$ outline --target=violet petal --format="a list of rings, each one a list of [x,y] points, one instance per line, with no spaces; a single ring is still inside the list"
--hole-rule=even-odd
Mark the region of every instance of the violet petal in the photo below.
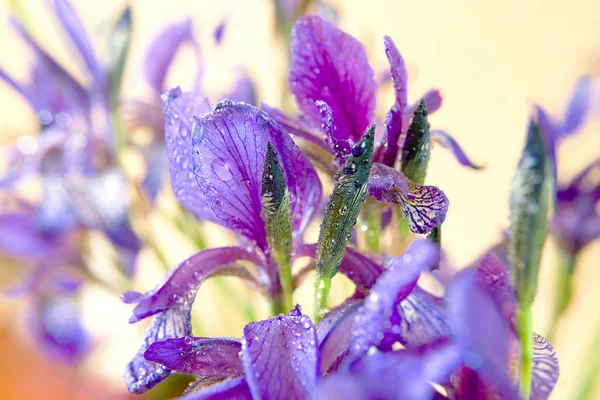
[[[320,369],[324,375],[335,371],[349,354],[349,347],[354,320],[364,301],[351,298],[331,310],[318,324],[316,328],[319,343],[320,359]]]
[[[321,185],[317,174],[309,160],[294,143],[287,133],[263,111],[247,104],[225,101],[218,104],[214,111],[197,118],[193,128],[192,137],[194,172],[199,186],[220,224],[231,229],[256,242],[261,249],[267,249],[265,224],[261,216],[262,206],[260,195],[264,160],[268,141],[272,144],[277,152],[284,172],[292,209],[292,224],[295,237],[299,235],[307,225],[321,199]]]
[[[37,301],[29,317],[29,327],[43,351],[52,357],[57,358],[64,362],[74,365],[81,361],[91,348],[91,340],[83,325],[80,310],[72,298],[62,296],[58,297],[44,297]]]
[[[355,360],[348,367],[347,371],[333,375],[323,381],[319,388],[319,399],[338,399],[349,398],[362,400],[377,399],[430,400],[436,392],[430,382],[443,383],[447,380],[451,373],[461,362],[462,351],[460,347],[449,341],[439,341],[434,343],[416,348],[384,353],[378,353]]]
[[[560,136],[565,137],[570,135],[577,131],[584,121],[589,113],[590,109],[591,94],[593,79],[589,76],[584,76],[579,79],[575,85],[565,112],[563,125]]]
[[[452,331],[450,319],[445,311],[443,300],[423,290],[417,286],[399,305],[397,309],[401,321],[400,325],[401,331],[397,340],[406,347],[413,347],[429,343],[441,338],[450,336]]]
[[[510,275],[504,263],[493,253],[489,253],[481,262],[476,271],[477,278],[489,288],[497,304],[500,308],[503,314],[507,320],[511,320],[514,316],[516,311],[516,299],[512,287]]]
[[[217,275],[235,275],[250,281],[255,280],[245,268],[233,264],[241,260],[246,260],[259,266],[264,262],[258,256],[238,247],[223,247],[203,250],[195,254],[170,271],[164,279],[154,289],[135,299],[128,295],[125,300],[134,300],[137,304],[129,323],[133,323],[155,314],[175,308],[190,308],[199,286],[209,277]]]
[[[242,360],[246,373],[246,378],[251,391],[254,398],[293,399],[300,399],[311,398],[315,392],[319,373],[319,358],[316,331],[309,317],[303,314],[297,305],[288,315],[282,315],[263,321],[250,323],[244,328],[242,344]]]
[[[403,131],[403,112],[408,103],[407,96],[407,85],[408,81],[407,72],[404,60],[393,41],[389,36],[384,36],[384,43],[386,56],[390,65],[390,73],[394,84],[395,96],[395,103],[387,114],[385,123],[387,147],[383,157],[383,164],[393,167],[396,161],[400,148],[398,144],[399,139]]]
[[[534,333],[533,338],[533,357],[531,399],[534,400],[546,400],[550,395],[558,380],[560,371],[559,365],[555,350],[549,342],[542,336]]]
[[[252,396],[246,378],[242,377],[237,377],[235,378],[229,379],[222,382],[211,385],[187,396],[180,398],[182,400],[252,400]]]
[[[180,47],[186,43],[192,44],[197,54],[198,50],[193,34],[192,21],[189,17],[185,19],[170,25],[163,29],[152,41],[147,50],[144,61],[144,74],[146,82],[158,93],[163,93],[166,75]]]
[[[373,163],[369,184],[369,195],[380,201],[399,204],[404,217],[408,219],[411,231],[421,234],[428,233],[435,228],[438,223],[442,223],[445,219],[449,202],[444,192],[434,186],[419,185],[409,180],[400,172],[390,167],[377,163]]]
[[[377,281],[358,314],[352,330],[352,336],[350,349],[352,355],[364,355],[371,346],[378,346],[384,338],[387,331],[395,328],[389,323],[396,306],[409,295],[415,287],[421,272],[429,270],[439,262],[439,247],[429,240],[419,239],[412,243],[403,256],[392,258],[388,261],[389,267]],[[399,325],[395,329],[400,330]]]
[[[166,93],[163,97],[165,104],[165,138],[169,167],[171,186],[176,199],[187,209],[193,213],[199,218],[213,222],[217,220],[205,199],[204,195],[198,187],[194,174],[192,156],[192,140],[191,136],[193,117],[210,111],[210,106],[206,98],[190,93],[182,93],[178,87]]]
[[[476,372],[484,381],[492,386],[503,398],[518,399],[516,388],[509,374],[510,344],[512,332],[500,310],[489,288],[478,279],[475,269],[467,269],[460,272],[447,289],[445,297],[448,311],[453,321],[454,338],[465,348],[464,362],[466,367]],[[463,390],[470,390],[468,386],[463,388],[457,388],[459,394]]]
[[[321,148],[329,152],[329,147],[323,140],[323,133],[320,131],[309,126],[301,120],[292,118],[280,110],[263,103],[261,108],[264,110],[281,126],[289,133],[292,135],[315,144]]]
[[[337,140],[335,119],[334,118],[332,109],[325,101],[317,100],[314,105],[318,107],[321,115],[321,127],[325,132],[326,136],[326,140],[330,145],[332,151],[339,164],[342,165],[351,153],[353,142],[352,140]]]
[[[16,31],[33,50],[37,59],[35,66],[33,79],[35,82],[33,86],[35,93],[31,94],[34,101],[32,105],[36,111],[46,110],[55,113],[62,111],[80,111],[87,113],[90,107],[90,100],[87,91],[47,53],[36,43],[19,21],[11,17],[9,22]]]
[[[314,102],[322,99],[330,106],[336,119],[337,131],[337,139],[358,141],[371,123],[374,117],[376,85],[373,69],[370,67],[364,46],[354,38],[340,30],[334,25],[316,16],[305,16],[297,21],[293,29],[292,50],[292,61],[289,74],[290,88],[297,100],[299,107],[316,127],[322,122],[319,111]]]
[[[242,249],[234,247],[209,249],[199,252],[173,269],[155,289],[142,296],[129,291],[122,296],[124,301],[138,303],[130,320],[133,323],[149,316],[154,315],[152,322],[146,333],[143,345],[127,367],[124,375],[128,389],[133,393],[142,393],[150,389],[168,376],[172,371],[161,365],[145,360],[143,355],[147,348],[154,342],[191,335],[190,311],[197,291],[202,282],[209,277],[217,275],[234,275],[253,282],[253,278],[246,269],[233,263],[240,260],[244,260],[260,264],[261,260],[256,256]]]
[[[361,290],[367,291],[374,285],[376,281],[385,269],[382,265],[374,261],[370,258],[360,253],[356,250],[348,247],[345,252],[338,271],[345,275]],[[317,245],[315,242],[314,244],[304,245],[294,250],[295,258],[308,256],[314,259]]]
[[[227,98],[233,101],[242,102],[253,105],[256,105],[257,95],[256,90],[252,81],[246,70],[243,70],[236,73],[237,78],[234,83],[233,88],[230,92],[221,97]]]
[[[243,366],[238,354],[241,350],[241,343],[238,339],[193,337],[189,336],[152,343],[144,353],[144,358],[149,361],[159,363],[172,370],[179,372],[217,379],[224,379],[244,375]]]
[[[455,139],[450,136],[449,134],[444,131],[440,130],[431,130],[430,133],[431,140],[432,140],[438,143],[443,147],[451,150],[454,156],[459,163],[464,166],[472,168],[477,170],[483,168],[479,165],[474,163],[469,159]]]
[[[34,219],[34,215],[30,213],[4,213],[0,215],[0,245],[0,251],[4,255],[13,258],[32,260],[42,257],[55,246],[57,245],[56,241],[53,237],[49,237],[42,235],[38,228]]]
[[[99,87],[103,87],[106,83],[106,73],[99,63],[92,45],[88,37],[87,33],[79,16],[71,4],[68,0],[54,0],[54,8],[63,27],[82,57],[90,73]]]

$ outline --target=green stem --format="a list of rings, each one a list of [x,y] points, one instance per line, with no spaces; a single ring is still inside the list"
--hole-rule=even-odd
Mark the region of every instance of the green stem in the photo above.
[[[363,210],[361,218],[362,222],[363,238],[365,247],[372,252],[379,253],[381,250],[380,244],[381,230],[381,207],[375,202],[367,200],[367,203]]]
[[[529,399],[531,389],[533,360],[533,345],[532,322],[532,317],[531,310],[529,305],[520,304],[517,309],[517,313],[516,313],[518,333],[520,341],[521,355],[521,372],[520,387],[522,398]]]
[[[315,288],[313,320],[315,324],[321,320],[325,313],[327,309],[327,298],[330,290],[331,284],[331,279],[317,274],[315,281]]]
[[[555,302],[550,324],[548,337],[549,341],[553,339],[560,319],[570,303],[572,295],[573,277],[573,273],[575,265],[575,255],[570,251],[561,249],[559,258],[558,273],[556,280],[556,285]]]
[[[597,379],[600,374],[600,326],[598,326],[596,333],[593,337],[594,341],[591,348],[586,353],[585,359],[583,361],[580,365],[580,378],[577,382],[574,390],[575,396],[572,398],[585,400],[588,399],[592,399],[597,383]]]
[[[410,238],[410,233],[411,233],[408,219],[404,218],[401,212],[400,212],[398,217],[399,219],[399,235],[401,243],[403,247],[406,247]]]
[[[282,302],[286,313],[293,309],[294,305],[293,300],[293,279],[291,269],[290,260],[288,259],[280,265],[280,271],[279,276],[282,289]]]

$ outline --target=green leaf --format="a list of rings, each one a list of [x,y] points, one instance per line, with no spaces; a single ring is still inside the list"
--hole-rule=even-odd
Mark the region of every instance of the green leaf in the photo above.
[[[364,201],[367,190],[370,171],[372,163],[375,127],[371,125],[358,143],[352,148],[352,153],[335,176],[335,185],[324,215],[321,227],[316,254],[317,274],[330,279],[336,274],[355,225],[360,208]]]
[[[536,123],[532,120],[529,125],[526,144],[521,156],[511,188],[510,207],[510,219],[511,223],[510,232],[509,253],[511,261],[513,286],[520,304],[530,306],[536,293],[541,254],[546,236],[549,203],[551,184],[544,140],[542,133]]]
[[[111,107],[116,108],[118,105],[120,96],[121,84],[123,73],[130,47],[132,34],[132,25],[131,8],[127,6],[111,30],[109,37],[108,50],[108,66],[110,86],[110,97]]]
[[[416,183],[423,184],[426,176],[428,163],[430,158],[430,146],[431,148],[429,129],[429,124],[427,119],[428,111],[424,100],[422,98],[414,113],[413,119],[409,127],[402,151],[401,164],[401,170],[407,178]]]

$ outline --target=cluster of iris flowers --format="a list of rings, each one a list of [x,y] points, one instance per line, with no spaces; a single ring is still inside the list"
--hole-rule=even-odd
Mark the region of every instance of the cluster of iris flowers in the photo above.
[[[2,242],[2,251],[37,266],[25,286],[17,288],[35,297],[32,322],[50,350],[73,362],[83,356],[90,345],[76,311],[58,326],[50,314],[67,304],[81,286],[70,270],[86,270],[80,243],[87,230],[102,231],[114,246],[125,274],[133,274],[137,252],[153,236],[146,232],[143,238],[132,228],[131,201],[138,200],[150,207],[161,186],[162,169],[167,164],[174,198],[191,214],[229,229],[239,239],[239,245],[204,249],[174,267],[154,289],[146,293],[125,291],[122,301],[135,305],[130,323],[152,317],[141,348],[125,368],[124,380],[131,393],[144,393],[177,371],[198,377],[181,397],[187,399],[220,399],[355,398],[359,399],[506,398],[547,399],[559,378],[559,364],[551,343],[531,330],[531,304],[535,296],[541,253],[549,224],[568,260],[556,318],[565,310],[576,257],[584,246],[600,235],[599,187],[588,182],[599,161],[593,163],[565,187],[557,187],[555,153],[559,141],[575,132],[588,114],[593,81],[586,77],[579,80],[562,122],[553,120],[540,106],[535,109],[512,187],[510,203],[511,226],[505,243],[486,255],[479,264],[457,273],[446,285],[441,297],[418,286],[419,277],[447,267],[441,259],[442,229],[449,201],[441,188],[424,185],[433,141],[450,150],[462,166],[478,169],[448,132],[431,128],[427,117],[443,104],[440,92],[430,89],[415,105],[408,105],[406,64],[390,36],[383,38],[396,98],[382,124],[374,119],[377,84],[362,43],[316,15],[303,17],[293,25],[289,87],[302,114],[296,117],[270,106],[255,107],[252,86],[243,78],[232,93],[212,107],[201,86],[201,71],[191,92],[173,88],[163,93],[164,119],[156,111],[157,101],[121,101],[118,89],[127,51],[131,21],[127,10],[114,26],[107,66],[100,64],[70,4],[63,0],[55,0],[54,7],[95,81],[92,88],[84,88],[35,43],[24,26],[13,22],[38,58],[29,88],[0,71],[0,76],[30,101],[41,121],[38,148],[27,155],[15,147],[13,167],[0,183],[7,188],[31,173],[41,174],[45,194],[38,205],[13,196],[14,206],[0,215],[0,229],[13,239]],[[239,338],[192,336],[191,308],[200,285],[213,276],[236,276],[271,302],[273,318],[248,322]],[[153,42],[147,54],[145,76],[157,99],[163,90],[166,73],[179,47],[187,42],[200,54],[188,20],[165,29]],[[127,139],[118,120],[123,109],[133,125],[146,125],[155,134],[143,152],[148,171],[131,200],[123,195],[129,177],[118,156]],[[338,305],[327,302],[333,276],[344,273],[356,287],[353,295]],[[315,268],[313,313],[308,313],[294,302],[294,291]],[[318,242],[306,243],[304,232],[313,221],[321,221]],[[383,253],[380,238],[384,229],[392,233],[394,256]],[[312,258],[308,266],[297,271],[296,259]],[[333,186],[330,198],[324,196],[322,181]],[[215,39],[220,40],[224,27],[220,25]]]

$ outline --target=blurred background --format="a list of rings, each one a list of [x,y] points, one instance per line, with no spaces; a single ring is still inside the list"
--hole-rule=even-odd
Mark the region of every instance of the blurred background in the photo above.
[[[431,117],[431,124],[451,132],[475,162],[486,165],[482,172],[460,168],[447,152],[435,148],[426,182],[444,189],[451,203],[444,227],[443,245],[450,264],[457,268],[466,267],[500,239],[508,224],[509,187],[523,146],[527,123],[534,103],[542,104],[551,114],[561,116],[577,78],[584,74],[600,76],[600,3],[593,0],[540,0],[492,2],[468,1],[330,0],[314,11],[326,14],[365,45],[375,72],[387,70],[382,37],[391,36],[408,64],[410,103],[431,88],[439,88],[444,96],[443,108]],[[141,397],[128,394],[122,379],[123,368],[139,348],[147,321],[132,325],[127,323],[132,307],[121,303],[119,296],[121,289],[150,290],[165,273],[150,250],[142,249],[134,278],[129,282],[104,269],[102,253],[108,247],[102,235],[91,236],[92,262],[99,281],[86,283],[78,298],[84,322],[92,336],[93,349],[78,365],[63,364],[40,352],[27,327],[28,298],[0,294],[0,399],[115,399]],[[122,87],[124,98],[143,99],[148,95],[141,73],[145,51],[152,38],[166,25],[191,17],[196,38],[200,43],[205,70],[204,87],[214,104],[243,68],[256,86],[257,100],[273,106],[288,106],[294,102],[282,95],[286,86],[287,48],[276,28],[274,2],[268,0],[192,1],[183,0],[155,1],[129,1],[132,10],[133,35]],[[586,357],[600,326],[600,241],[586,247],[578,259],[573,300],[552,340],[561,364],[561,375],[552,399],[573,399],[578,379],[590,371]],[[203,335],[239,336],[246,321],[242,307],[227,299],[233,289],[244,302],[255,305],[258,316],[266,316],[268,308],[261,299],[234,280],[219,278],[202,285],[195,308],[202,309],[199,325]],[[90,82],[46,0],[21,1],[20,12],[25,16],[34,37],[64,68],[83,82]],[[558,182],[565,182],[600,155],[600,120],[590,118],[580,133],[564,142],[558,150]],[[22,97],[5,84],[0,82],[0,145],[6,147],[22,136],[38,134],[37,118]],[[106,48],[105,33],[122,11],[126,1],[71,0],[97,49]],[[553,240],[546,241],[538,295],[534,307],[534,331],[545,334],[553,301],[557,251]],[[193,243],[170,226],[163,211],[152,211],[148,221],[168,262],[174,266],[194,252]],[[33,55],[9,25],[0,25],[1,68],[24,81]],[[167,86],[190,87],[196,74],[192,51],[182,50],[167,75]],[[0,290],[25,278],[23,267],[8,258],[0,258]],[[382,118],[394,99],[390,85],[378,93],[378,115]],[[208,247],[229,239],[225,230],[206,224]],[[157,208],[169,211],[175,207],[168,184],[159,195]],[[304,308],[311,309],[312,284],[306,283],[297,298]],[[160,386],[143,396],[157,400],[179,393]],[[3,0],[0,10],[4,22],[17,3]],[[221,45],[215,44],[214,31],[222,22],[227,22]],[[350,287],[340,280],[333,293],[341,299]],[[29,199],[41,195],[35,184],[24,188]],[[185,387],[186,379],[171,379],[171,387]],[[6,154],[1,152],[0,168],[9,168]],[[100,282],[114,282],[116,290],[108,290]],[[132,172],[136,175],[136,155],[132,154]],[[592,396],[600,400],[600,383]]]

